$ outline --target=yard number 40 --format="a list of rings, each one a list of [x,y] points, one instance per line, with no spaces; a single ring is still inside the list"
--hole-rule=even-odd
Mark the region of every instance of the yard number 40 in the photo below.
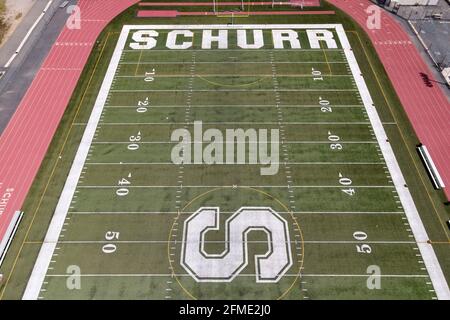
[[[339,173],[339,184],[345,187],[349,187],[347,188],[340,189],[343,190],[341,191],[350,196],[356,195],[355,194],[356,192],[354,188],[351,187],[353,183],[353,182],[350,178],[346,177],[344,177],[342,173]]]
[[[131,173],[129,173],[127,178],[123,178],[118,181],[118,187],[119,187],[116,191],[116,195],[120,197],[124,197],[128,195],[129,193],[129,186],[131,186],[131,181],[129,180],[132,176]]]

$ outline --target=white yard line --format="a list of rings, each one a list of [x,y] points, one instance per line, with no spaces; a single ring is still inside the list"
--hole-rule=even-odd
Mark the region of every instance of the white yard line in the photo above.
[[[271,76],[268,74],[255,74],[251,75],[247,74],[199,74],[195,77],[207,77],[226,78],[239,76],[242,77],[265,77],[269,78]],[[280,78],[286,77],[284,78],[313,78],[308,74],[281,74],[277,76]],[[158,74],[158,78],[190,78],[190,75],[182,74],[174,74],[166,75]],[[346,78],[353,77],[350,75],[331,75],[323,74],[323,78]],[[145,75],[123,75],[119,76],[116,76],[116,78],[137,78],[142,79]]]
[[[282,49],[257,49],[257,51],[262,52],[269,51],[273,51],[277,54],[277,51],[282,53],[287,51],[294,52],[316,52],[320,54],[324,51],[329,52],[342,52],[343,49],[328,49],[330,48],[322,49],[305,49],[307,48],[295,49],[284,48]],[[237,51],[244,52],[246,51],[252,54],[256,53],[256,51],[251,52],[251,51],[243,49],[186,49],[180,52],[188,52],[186,53],[195,52],[207,53],[210,52],[235,52]],[[169,49],[151,49],[152,52],[169,52],[178,54],[180,51]],[[132,53],[132,52],[136,53],[137,50],[131,49],[127,49],[122,51],[125,53]],[[152,26],[153,29],[157,29],[156,26]],[[144,25],[143,25],[143,28],[149,27]],[[229,28],[233,26],[228,26],[224,28]],[[312,24],[310,28],[314,28]],[[189,29],[195,29],[191,28],[189,25]],[[248,25],[243,25],[246,26]]]
[[[224,108],[222,107],[231,108],[273,108],[273,105],[252,105],[241,104],[237,105],[194,105],[190,108],[218,108],[216,107]],[[280,108],[320,108],[320,105],[286,105],[280,104]],[[152,105],[149,109],[156,108],[165,108],[163,109],[172,108],[185,108],[185,105]],[[109,105],[104,108],[131,108],[136,109],[136,105]],[[364,107],[364,105],[333,105],[333,108],[359,108]]]
[[[300,211],[294,211],[292,212],[277,212],[280,214],[292,214],[296,215],[300,214],[327,215],[400,215],[404,214],[404,211],[388,211],[384,212],[364,211],[353,211],[355,212],[347,211],[342,212],[338,211]],[[73,211],[69,211],[70,214],[83,215],[139,215],[167,215],[171,214],[174,215],[178,215],[178,212],[161,212],[157,211],[153,212],[147,211],[148,212],[142,211],[143,212],[135,211],[120,211],[116,212],[108,211],[85,211],[81,212]],[[188,215],[195,213],[186,211],[180,214]],[[221,212],[224,214],[232,214],[235,212]]]
[[[77,185],[92,142],[107,98],[109,89],[111,86],[121,56],[121,52],[127,40],[127,33],[122,33],[119,39],[103,82],[98,96],[73,163],[66,182],[56,208],[51,222],[45,238],[23,296],[23,300],[34,300],[38,298],[47,271],[64,223],[72,201],[75,191]]]
[[[172,274],[159,274],[148,273],[144,274],[80,274],[81,277],[172,277]],[[361,277],[366,278],[370,276],[369,274],[301,274],[301,277]],[[396,275],[392,274],[382,274],[378,277],[387,278],[428,278],[428,275],[414,274],[400,274]],[[64,278],[70,276],[70,274],[49,274],[48,277],[60,277]],[[255,277],[255,274],[240,274],[236,277]],[[191,277],[191,275],[187,274],[174,274],[178,277]],[[283,276],[292,277],[298,277],[298,274],[286,274]]]
[[[274,141],[270,144],[331,144],[331,141]],[[178,144],[178,141],[142,141],[137,143],[138,145],[145,144]],[[105,145],[112,144],[125,144],[129,145],[131,143],[128,141],[96,141],[92,143],[95,144]],[[377,141],[339,141],[339,143],[344,144],[377,144]],[[238,145],[243,144],[258,143],[258,141],[223,141],[224,144],[234,144]],[[191,142],[191,144],[203,144],[203,142]],[[263,142],[265,141],[260,141]]]
[[[371,122],[202,122],[203,125],[275,125],[283,124],[286,125],[367,125]],[[186,124],[185,122],[144,122],[116,123],[112,123],[102,122],[102,125],[108,126],[130,125],[134,126],[139,125],[177,125],[181,126]],[[193,124],[195,123],[191,122],[187,124]]]
[[[179,185],[149,185],[145,186],[131,185],[126,187],[130,189],[163,188],[179,188]],[[183,185],[183,188],[229,188],[231,189],[235,187],[232,185],[227,186],[225,185]],[[290,185],[289,188],[325,188],[342,188],[342,185],[319,186],[309,185]],[[274,185],[239,185],[239,187],[244,188],[288,188],[288,186],[284,185],[272,186]],[[393,189],[396,187],[391,185],[377,186],[364,186],[352,185],[353,188],[379,189]],[[91,186],[81,185],[76,188],[81,189],[118,189],[118,186]]]
[[[328,124],[335,125],[366,125],[371,123],[360,123],[362,122],[354,123],[356,122],[351,123],[337,122],[333,123],[313,122],[308,123],[288,122],[282,122],[281,124],[289,126],[290,125],[324,125]],[[119,125],[125,126],[128,125],[132,125],[134,126],[139,124],[140,125],[170,125],[174,123],[162,123],[158,122],[160,123],[102,123],[102,125],[112,125],[110,126]],[[88,124],[86,123],[74,123],[71,125],[76,126],[85,126]],[[391,122],[384,122],[381,124],[388,125],[397,125],[397,123]],[[265,124],[263,123],[259,123],[255,122],[255,124]],[[210,123],[205,123],[208,124],[212,124]]]
[[[119,244],[164,244],[171,243],[174,241],[162,240],[138,240],[116,241],[109,241],[105,240],[99,241],[83,240],[63,241],[59,240],[57,244],[106,244],[110,243]],[[306,240],[302,243],[309,244],[360,244],[361,242],[356,240],[354,241],[343,241],[335,240],[337,241],[327,240]],[[395,245],[400,244],[402,245],[407,244],[416,244],[416,241],[366,241],[363,243],[372,244],[391,244]],[[248,240],[247,243],[258,244],[266,244],[268,240]],[[204,243],[215,244],[225,244],[227,241],[211,241],[205,240]],[[178,240],[177,244],[183,243],[183,240]],[[292,243],[298,243],[295,241],[289,241]]]
[[[274,164],[285,165],[283,164],[298,165],[384,165],[384,162],[271,162]],[[173,162],[124,162],[110,163],[104,162],[106,163],[92,162],[86,162],[85,165],[96,166],[102,166],[115,165],[119,166],[126,165],[173,165]],[[235,163],[227,165],[244,165],[248,166],[254,164],[244,163]],[[197,164],[185,164],[185,166],[194,166]]]
[[[340,39],[341,44],[355,80],[377,139],[398,194],[408,220],[422,256],[427,270],[429,274],[438,299],[443,300],[450,300],[450,291],[448,285],[434,251],[432,245],[427,242],[429,238],[426,231],[409,190],[406,186],[406,182],[403,176],[391,146],[388,141],[387,136],[367,87],[364,79],[342,25],[338,25],[336,29]]]
[[[121,65],[146,65],[146,64],[154,66],[155,65],[160,65],[181,64],[185,64],[190,61],[171,61],[173,62],[167,61],[139,62],[121,62]],[[227,62],[221,61],[203,61],[195,63],[199,64],[266,64],[270,65],[272,63],[269,61],[231,61]],[[276,64],[290,64],[288,65],[295,64],[347,64],[343,61],[329,61],[328,63],[325,61],[310,62],[282,61],[277,61]]]
[[[266,92],[270,91],[274,93],[275,89],[196,89],[192,90],[186,89],[135,89],[123,90],[118,89],[114,90],[110,90],[111,93],[125,93],[148,92],[206,92],[210,92],[214,93],[221,92]],[[357,92],[357,89],[279,89],[275,91],[284,92]]]

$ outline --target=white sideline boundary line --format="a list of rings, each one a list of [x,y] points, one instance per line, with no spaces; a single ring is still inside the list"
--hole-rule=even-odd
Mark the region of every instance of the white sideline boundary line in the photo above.
[[[115,73],[119,64],[122,50],[127,40],[128,32],[122,32],[117,44],[98,96],[73,163],[56,208],[48,230],[23,296],[23,300],[37,300],[54,252],[61,231],[79,180],[84,163],[86,160],[98,124],[111,86],[114,78]]]
[[[393,181],[412,231],[416,241],[437,296],[439,300],[450,300],[450,291],[440,265],[431,244],[427,243],[429,238],[409,190],[406,186],[406,182],[396,159],[392,148],[388,141],[387,136],[372,99],[360,69],[342,25],[337,25],[336,30],[338,35],[346,57],[362,99],[380,147]]]
[[[121,33],[95,104],[74,161],[45,238],[23,296],[23,300],[37,300],[61,232],[84,165],[108,95],[111,90],[113,80],[121,58],[130,30],[141,29],[225,29],[283,29],[287,27],[297,29],[336,29],[339,39],[363,101],[377,139],[385,159],[408,220],[427,269],[437,296],[440,299],[450,300],[450,291],[431,244],[426,243],[428,236],[415,206],[409,190],[405,187],[405,182],[391,147],[386,141],[387,137],[380,119],[374,106],[373,102],[343,28],[341,24],[302,24],[292,25],[282,24],[280,25],[236,25],[232,26],[222,25],[130,25],[124,26]]]

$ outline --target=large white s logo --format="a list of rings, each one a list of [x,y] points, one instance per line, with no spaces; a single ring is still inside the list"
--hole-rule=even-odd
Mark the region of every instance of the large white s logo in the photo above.
[[[139,50],[147,50],[152,49],[156,46],[157,42],[158,41],[154,38],[158,36],[158,32],[154,30],[141,30],[134,32],[132,36],[132,40],[136,42],[130,42],[130,46],[132,49]]]
[[[256,282],[278,282],[292,265],[292,260],[288,225],[286,220],[270,208],[264,207],[242,207],[225,221],[225,250],[219,254],[208,254],[204,249],[206,233],[211,230],[219,230],[219,208],[213,207],[203,207],[193,214],[184,222],[183,240],[181,258],[181,264],[190,275],[198,282],[231,282],[248,264],[248,250],[247,237],[249,232],[256,230],[265,232],[267,236],[268,250],[265,254],[255,255],[255,266]]]

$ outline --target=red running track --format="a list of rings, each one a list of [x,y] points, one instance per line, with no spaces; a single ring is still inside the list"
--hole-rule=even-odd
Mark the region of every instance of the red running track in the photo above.
[[[439,86],[427,87],[419,73],[426,73],[431,80],[435,80],[429,68],[403,28],[385,11],[381,11],[381,30],[372,30],[368,28],[366,23],[368,16],[366,10],[372,3],[368,0],[327,0],[331,3],[346,12],[362,26],[370,37],[407,114],[421,143],[427,146],[429,152],[446,186],[444,189],[447,199],[450,199],[450,103]]]
[[[106,25],[116,16],[140,0],[121,0],[117,1],[103,0],[80,0],[78,4],[81,10],[81,29],[77,30],[63,29],[9,123],[0,138],[0,240],[2,239],[15,210],[20,210],[56,130],[97,38]]]

